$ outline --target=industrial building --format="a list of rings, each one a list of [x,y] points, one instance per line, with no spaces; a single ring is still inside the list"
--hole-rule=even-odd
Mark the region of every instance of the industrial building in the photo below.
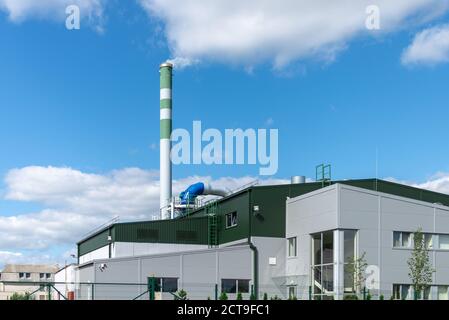
[[[408,275],[407,261],[413,247],[413,232],[420,228],[424,233],[434,268],[433,285],[423,294],[425,299],[448,299],[449,271],[449,195],[376,179],[333,181],[322,166],[316,182],[305,182],[305,177],[294,177],[291,184],[267,186],[252,185],[235,192],[200,182],[189,187],[182,193],[173,197],[171,184],[172,172],[170,159],[172,120],[172,66],[167,63],[161,65],[160,124],[161,129],[160,160],[161,189],[160,202],[161,219],[156,221],[116,222],[103,227],[78,242],[78,266],[74,269],[76,282],[81,284],[76,289],[76,299],[134,299],[146,291],[149,277],[156,277],[159,299],[173,299],[172,293],[184,289],[190,299],[213,299],[223,291],[232,299],[240,292],[246,300],[252,292],[259,300],[266,293],[268,297],[315,299],[340,299],[354,291],[354,281],[350,279],[348,266],[356,257],[365,256],[368,265],[374,270],[371,294],[378,297],[383,294],[385,298],[410,299],[413,293]],[[208,202],[201,202],[202,197],[210,195],[219,196]]]

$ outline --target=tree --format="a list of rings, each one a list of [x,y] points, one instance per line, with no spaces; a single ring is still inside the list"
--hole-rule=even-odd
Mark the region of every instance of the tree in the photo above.
[[[409,274],[415,294],[415,299],[421,296],[422,292],[429,287],[432,282],[432,276],[435,271],[430,261],[428,249],[421,228],[419,228],[413,235],[414,248],[410,257],[407,262],[409,267]]]
[[[354,289],[355,293],[360,293],[364,287],[365,285],[366,278],[366,274],[365,272],[368,265],[368,264],[365,257],[367,252],[363,252],[363,253],[360,257],[356,258],[354,256],[354,262],[350,264],[347,265],[348,271],[348,273],[354,285]]]

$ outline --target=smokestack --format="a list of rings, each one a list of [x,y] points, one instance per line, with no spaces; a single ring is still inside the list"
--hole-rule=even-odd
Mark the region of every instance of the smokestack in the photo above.
[[[160,213],[161,219],[169,219],[171,216],[168,206],[170,205],[172,196],[172,166],[170,157],[171,147],[172,117],[172,75],[173,65],[170,63],[164,63],[160,65]]]

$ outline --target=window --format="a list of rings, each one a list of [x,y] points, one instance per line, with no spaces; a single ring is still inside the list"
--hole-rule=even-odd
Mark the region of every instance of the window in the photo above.
[[[25,277],[25,273],[21,272],[19,272],[19,277],[20,279],[24,279]]]
[[[289,299],[292,299],[297,298],[297,293],[296,295],[297,287],[295,286],[292,286],[288,287],[288,295]]]
[[[296,257],[297,255],[297,238],[295,237],[293,237],[288,239],[288,257]]]
[[[409,285],[407,285],[393,284],[393,298],[397,300],[408,300],[410,297],[410,290],[411,286]]]
[[[51,273],[46,273],[46,278],[49,279],[51,278]]]
[[[406,248],[411,247],[411,233],[407,232],[403,232],[401,235],[402,237],[401,242],[401,246]]]
[[[333,240],[333,231],[328,231],[318,234],[312,235],[312,268],[311,272],[312,276],[313,294],[324,299],[328,295],[332,295],[334,290],[333,285],[333,273],[334,269],[333,249],[334,245]]]
[[[448,286],[438,286],[438,300],[448,300]]]
[[[449,250],[449,235],[439,235],[439,249],[445,250]]]
[[[155,283],[156,283],[155,287],[155,291],[158,292],[174,292],[178,291],[178,278],[155,278]]]
[[[31,273],[25,273],[25,277],[28,279],[31,278]]]
[[[221,291],[225,293],[233,294],[242,293],[249,293],[249,280],[237,279],[222,279],[222,284]]]
[[[233,213],[226,214],[226,228],[229,228],[237,226],[237,212],[231,212]]]
[[[241,293],[249,293],[249,280],[237,280],[237,284],[238,292]]]
[[[44,279],[45,277],[45,273],[40,273],[39,275],[40,279]]]
[[[344,253],[343,251],[344,258],[344,293],[353,293],[355,289],[354,282],[354,278],[353,274],[354,270],[353,266],[355,261],[356,251],[356,238],[357,232],[354,230],[344,230]]]
[[[402,232],[394,231],[393,236],[393,246],[396,248],[410,248],[412,247],[412,243],[411,238],[412,240],[412,234],[409,232]]]
[[[425,244],[427,249],[432,249],[433,247],[433,235],[431,234],[424,234],[424,242]]]

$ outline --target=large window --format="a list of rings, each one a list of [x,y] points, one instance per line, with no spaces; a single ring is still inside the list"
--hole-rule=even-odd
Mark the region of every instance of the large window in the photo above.
[[[296,257],[297,255],[297,238],[295,237],[294,237],[287,239],[288,241],[288,257]]]
[[[431,250],[436,249],[445,250],[449,250],[449,235],[445,234],[439,234],[423,233],[423,240],[427,249]],[[414,244],[413,233],[407,232],[393,231],[393,248],[405,248],[409,249],[413,248]]]
[[[356,256],[356,238],[357,232],[354,230],[345,230],[344,233],[344,293],[352,293],[355,291],[354,274],[353,276],[355,258]]]
[[[329,231],[313,235],[312,236],[312,272],[313,290],[313,294],[321,298],[325,298],[325,296],[333,294],[334,289],[333,284],[333,270],[334,266],[333,255],[333,231]]]
[[[234,212],[226,214],[226,228],[229,228],[237,226],[237,212]]]
[[[225,293],[233,294],[242,293],[249,293],[249,280],[239,279],[222,279],[221,285],[221,291]]]

